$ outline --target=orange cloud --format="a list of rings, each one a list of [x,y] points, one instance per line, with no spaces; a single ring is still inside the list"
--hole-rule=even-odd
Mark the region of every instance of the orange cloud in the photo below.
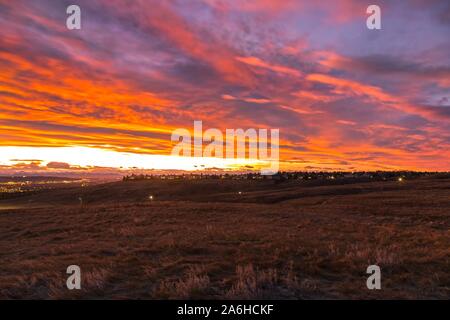
[[[442,117],[432,109],[423,108],[409,103],[400,97],[397,97],[385,92],[384,90],[378,87],[363,84],[356,81],[344,79],[322,74],[311,74],[306,77],[307,80],[321,83],[333,86],[332,92],[341,95],[365,96],[379,102],[384,106],[405,112],[422,116],[423,117],[432,120],[448,121],[448,119]]]
[[[290,75],[291,76],[299,77],[303,74],[301,72],[295,69],[279,65],[272,64],[265,62],[262,60],[256,57],[236,57],[236,60],[242,62],[251,66],[267,69],[278,73]]]

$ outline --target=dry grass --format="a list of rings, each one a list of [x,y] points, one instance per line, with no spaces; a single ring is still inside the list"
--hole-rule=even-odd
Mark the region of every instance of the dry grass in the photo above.
[[[163,280],[155,294],[156,296],[161,298],[184,299],[194,298],[197,296],[201,297],[204,292],[208,290],[210,283],[209,277],[205,274],[202,268],[198,266],[193,266],[195,267],[191,267],[183,278],[173,281]]]
[[[264,270],[262,271],[257,269],[255,270],[252,264],[244,266],[237,266],[236,270],[237,280],[226,294],[226,298],[237,299],[263,299],[271,296],[270,295],[275,289],[278,282],[278,277],[277,270],[273,269]]]
[[[94,299],[103,298],[114,299],[135,298],[152,299],[201,298],[222,299],[238,298],[287,299],[373,299],[395,298],[446,299],[450,296],[450,180],[425,179],[398,184],[387,182],[381,186],[379,182],[363,186],[364,192],[357,185],[345,186],[289,187],[274,186],[268,189],[267,196],[278,201],[267,203],[261,190],[246,191],[244,196],[233,200],[234,190],[224,196],[225,202],[209,201],[207,195],[199,201],[131,201],[122,203],[86,204],[82,210],[77,206],[58,205],[54,207],[0,210],[0,298],[7,299]],[[378,264],[382,270],[382,291],[371,291],[366,288],[366,269],[369,264]],[[78,264],[82,271],[82,290],[66,290],[67,265]],[[235,189],[245,190],[244,186],[236,184]],[[331,197],[333,190],[341,190]],[[216,199],[220,196],[213,193],[212,198]],[[351,188],[343,193],[342,188]]]

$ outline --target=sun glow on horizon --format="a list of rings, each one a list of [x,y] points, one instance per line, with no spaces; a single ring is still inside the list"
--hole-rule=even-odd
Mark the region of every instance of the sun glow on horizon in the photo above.
[[[69,147],[0,147],[0,166],[12,167],[18,163],[22,163],[39,162],[39,165],[44,167],[53,162],[68,164],[72,167],[96,167],[111,168],[127,170],[131,169],[164,170],[183,170],[190,171],[208,169],[214,168],[231,170],[240,168],[245,166],[249,168],[262,166],[265,162],[260,160],[250,159],[231,159],[208,157],[189,157],[166,155],[157,155],[115,151],[98,148],[77,146],[71,146]]]

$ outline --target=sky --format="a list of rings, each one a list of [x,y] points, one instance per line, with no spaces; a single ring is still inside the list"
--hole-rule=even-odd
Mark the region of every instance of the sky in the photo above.
[[[450,171],[450,2],[445,0],[372,1],[350,0],[333,1],[267,0],[150,0],[146,1],[106,0],[61,1],[47,0],[12,1],[0,0],[0,174],[23,172],[97,172],[135,168],[184,170],[238,168],[240,164],[219,159],[189,159],[170,156],[174,144],[170,136],[177,127],[192,130],[194,120],[202,120],[204,129],[253,128],[280,129],[280,166],[282,170],[413,170]],[[381,7],[381,30],[368,30],[366,7],[375,3]],[[81,30],[68,30],[66,7],[76,3],[81,9]]]

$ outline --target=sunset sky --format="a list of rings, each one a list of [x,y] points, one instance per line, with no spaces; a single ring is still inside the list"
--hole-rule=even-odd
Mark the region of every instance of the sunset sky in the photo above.
[[[165,169],[221,168],[229,165],[219,159],[208,159],[196,162],[170,157],[172,147],[171,134],[175,128],[192,129],[194,120],[202,120],[204,128],[257,128],[280,128],[280,168],[292,170],[450,170],[450,2],[445,0],[376,1],[346,0],[339,1],[261,0],[169,0],[127,1],[123,0],[47,1],[0,0],[0,173],[93,170],[130,167]],[[382,14],[382,30],[368,30],[366,26],[366,7],[371,4],[379,4]],[[81,7],[82,30],[67,30],[66,25],[66,7],[74,3]]]

